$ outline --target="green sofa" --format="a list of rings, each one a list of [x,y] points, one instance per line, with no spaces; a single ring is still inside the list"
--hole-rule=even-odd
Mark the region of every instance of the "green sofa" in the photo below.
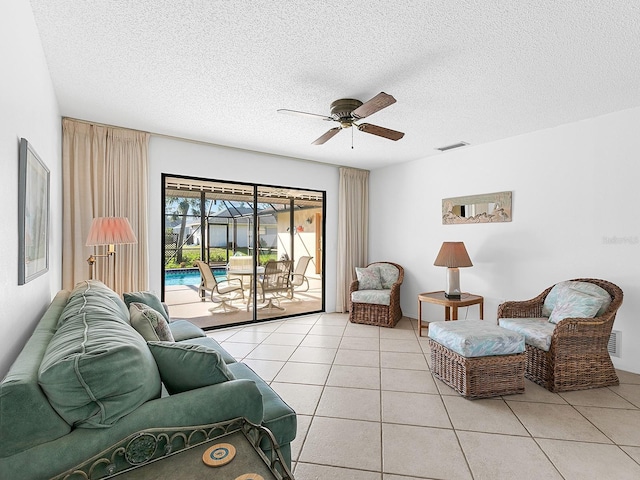
[[[152,429],[156,432],[178,428],[212,424],[242,417],[253,423],[267,427],[273,434],[289,467],[291,462],[290,443],[296,436],[296,414],[267,384],[245,364],[238,362],[213,339],[185,319],[167,322],[174,342],[148,342],[132,325],[129,309],[120,297],[99,281],[90,280],[79,283],[72,291],[59,291],[0,386],[0,478],[42,479],[53,478],[87,461],[123,439],[142,431]],[[176,351],[183,356],[169,364],[171,372],[152,351],[158,349],[172,354]],[[176,384],[167,390],[165,379],[171,376],[184,387],[177,393]],[[205,381],[190,376],[202,375],[205,365],[213,365],[204,369]]]

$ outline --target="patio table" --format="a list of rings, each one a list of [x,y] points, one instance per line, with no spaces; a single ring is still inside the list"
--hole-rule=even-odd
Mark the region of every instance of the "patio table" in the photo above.
[[[237,275],[242,277],[242,282],[244,286],[245,282],[245,277],[249,277],[249,299],[247,302],[247,310],[248,312],[251,303],[251,299],[253,294],[253,285],[254,283],[253,278],[254,272],[253,268],[235,268],[231,269],[227,267],[227,278],[230,275]],[[264,274],[265,268],[264,266],[257,266],[256,271],[257,275],[261,275]]]

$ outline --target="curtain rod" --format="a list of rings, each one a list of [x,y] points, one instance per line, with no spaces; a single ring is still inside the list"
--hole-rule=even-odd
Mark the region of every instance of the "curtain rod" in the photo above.
[[[217,144],[200,140],[191,139],[165,134],[136,129],[98,122],[75,118],[73,117],[63,116],[62,118],[84,123],[111,128],[132,130],[147,134],[152,136],[174,140],[182,141],[200,145],[211,146],[238,151],[258,154],[289,159],[301,162],[306,162],[321,165],[330,165],[339,168],[351,168],[357,170],[362,170],[369,171],[366,169],[362,169],[339,164],[330,163],[330,164],[313,160],[266,152]]]

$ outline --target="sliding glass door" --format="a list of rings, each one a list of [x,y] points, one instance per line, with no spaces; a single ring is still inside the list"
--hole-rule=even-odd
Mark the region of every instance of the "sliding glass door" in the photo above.
[[[224,181],[164,175],[163,260],[163,297],[171,309],[172,316],[189,319],[201,327],[208,328],[324,311],[323,256],[322,252],[325,192],[273,186],[233,183]],[[211,270],[213,281],[206,282],[202,273],[203,264]]]

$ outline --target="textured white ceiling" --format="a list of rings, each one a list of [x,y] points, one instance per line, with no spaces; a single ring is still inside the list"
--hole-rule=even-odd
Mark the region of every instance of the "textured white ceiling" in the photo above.
[[[640,2],[636,0],[492,0],[291,1],[157,0],[30,0],[63,116],[71,117],[228,146],[362,168],[372,168],[440,154],[435,148],[463,140],[475,145],[640,105]],[[397,143],[355,130],[351,150],[351,129],[343,131],[321,147],[310,144],[333,125],[318,119],[279,114],[275,110],[283,108],[328,115],[331,101],[341,98],[369,99],[381,91],[394,95],[398,102],[367,118],[367,122],[407,133]]]

